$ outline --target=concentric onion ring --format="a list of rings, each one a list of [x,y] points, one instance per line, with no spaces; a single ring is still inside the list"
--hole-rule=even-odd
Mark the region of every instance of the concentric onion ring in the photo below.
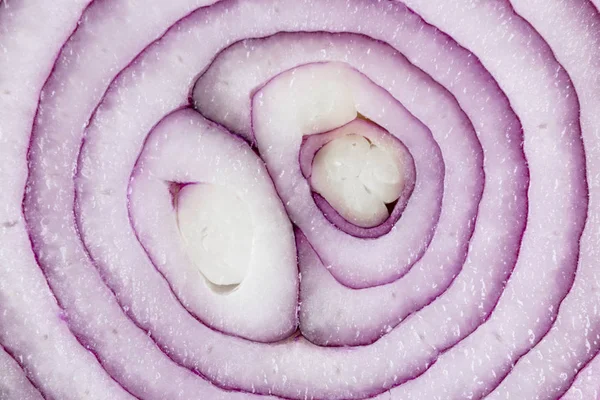
[[[588,399],[597,395],[599,332],[598,297],[600,150],[598,9],[589,1],[540,0],[427,2],[414,0],[369,2],[365,0],[285,1],[245,0],[149,2],[117,0],[61,0],[47,5],[27,0],[0,3],[0,88],[0,164],[3,187],[0,198],[0,393],[0,398],[217,399],[271,396],[298,399],[360,399],[370,397],[405,399],[523,398],[528,399]],[[376,124],[404,145],[414,163],[414,187],[397,213],[370,231],[340,229],[320,208],[299,159],[304,136],[331,131],[354,120]],[[251,213],[248,275],[235,288],[222,291],[203,280],[185,254],[177,230],[177,190],[188,184],[224,186]]]

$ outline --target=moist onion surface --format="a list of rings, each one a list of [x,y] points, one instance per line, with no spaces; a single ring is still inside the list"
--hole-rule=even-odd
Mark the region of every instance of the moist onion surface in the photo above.
[[[600,111],[600,20],[598,0],[374,0],[142,0],[0,0],[0,399],[418,399],[594,399],[600,396]]]

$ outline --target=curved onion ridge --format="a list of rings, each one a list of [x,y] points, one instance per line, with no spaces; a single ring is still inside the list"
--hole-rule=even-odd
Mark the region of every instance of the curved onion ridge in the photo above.
[[[171,0],[168,4],[157,0],[0,0],[0,399],[367,399],[593,399],[600,393],[600,59],[600,17],[597,0],[439,0]],[[387,184],[400,188],[393,199],[373,201],[378,192],[366,183],[361,194],[387,216],[368,226],[356,225],[314,188],[311,179],[319,151],[335,140],[363,132],[364,148],[388,151],[399,172]],[[228,199],[202,215],[197,247],[209,254],[215,230],[234,244],[218,249],[223,254],[239,252],[240,269],[218,282],[189,254],[180,219],[190,185]],[[215,228],[211,214],[233,216],[222,226],[240,226],[237,237]],[[364,179],[360,169],[347,179]],[[375,168],[356,153],[363,167]]]

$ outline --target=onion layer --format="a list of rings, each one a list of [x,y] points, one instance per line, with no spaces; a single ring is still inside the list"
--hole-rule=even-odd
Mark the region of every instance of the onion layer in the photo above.
[[[136,235],[183,305],[194,315],[210,326],[239,336],[262,341],[272,341],[288,337],[296,328],[297,279],[295,250],[291,227],[266,171],[258,158],[245,143],[203,120],[198,114],[190,110],[180,110],[166,117],[149,136],[133,174],[129,207]],[[243,211],[249,213],[252,223],[251,252],[242,255],[249,262],[247,275],[231,293],[224,295],[208,281],[187,251],[179,233],[178,216],[174,209],[168,182],[184,182],[188,184],[221,185],[238,194],[234,207],[244,206]],[[194,247],[210,246],[210,244],[190,243]],[[240,248],[231,248],[228,252],[241,252]]]

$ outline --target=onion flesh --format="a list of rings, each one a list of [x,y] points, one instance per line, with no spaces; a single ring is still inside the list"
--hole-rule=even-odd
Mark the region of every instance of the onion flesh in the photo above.
[[[244,142],[205,120],[192,110],[184,109],[171,114],[158,124],[148,138],[134,170],[129,191],[129,211],[136,236],[160,273],[164,275],[177,297],[191,314],[212,328],[237,336],[264,342],[270,342],[285,338],[296,329],[296,308],[298,284],[296,253],[291,225],[262,163],[251,149]],[[215,210],[220,211],[223,206],[238,207],[233,213],[233,224],[245,224],[228,233],[225,225],[218,226],[226,236],[206,238],[210,233],[196,227],[199,222],[211,223]],[[219,278],[219,267],[223,261],[221,257],[230,257],[233,269],[247,266],[240,281],[234,281],[232,286],[213,281],[204,271],[208,269]],[[187,226],[194,234],[200,229],[199,243],[182,240],[182,211],[188,214]],[[190,194],[187,190],[209,185],[220,185],[215,199],[205,188],[192,194],[191,205],[184,197]],[[177,195],[178,202],[174,207],[169,182],[187,182]],[[213,210],[210,215],[198,215],[202,212],[193,201],[206,201],[202,210]],[[195,258],[199,250],[204,252],[204,259]],[[208,239],[216,241],[213,245],[201,242]],[[228,199],[218,199],[223,194]]]
[[[600,31],[598,1],[524,0],[434,2],[343,0],[219,1],[175,0],[166,8],[162,2],[60,0],[50,5],[0,1],[0,84],[0,397],[10,399],[246,399],[268,397],[298,399],[558,399],[585,399],[597,396],[597,355],[600,348],[598,189]],[[346,162],[347,170],[321,169],[334,161]],[[377,175],[387,164],[389,180]],[[354,143],[364,151],[350,157]]]

